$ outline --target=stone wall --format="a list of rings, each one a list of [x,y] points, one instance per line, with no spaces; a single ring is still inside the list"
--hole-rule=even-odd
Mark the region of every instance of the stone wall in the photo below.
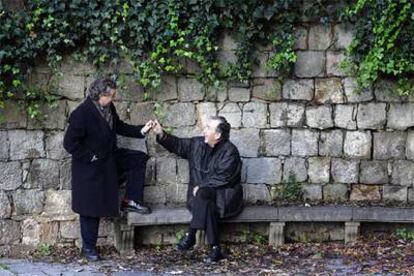
[[[243,83],[227,83],[222,89],[206,89],[193,77],[198,67],[187,63],[187,73],[179,76],[163,76],[161,87],[152,93],[152,99],[144,101],[143,90],[131,76],[131,69],[124,63],[119,70],[127,76],[115,104],[122,119],[131,124],[141,124],[155,117],[153,110],[155,102],[163,102],[166,116],[162,120],[163,126],[172,128],[175,135],[186,137],[201,134],[202,125],[210,115],[221,115],[226,117],[232,125],[231,139],[239,148],[243,161],[243,183],[246,203],[270,203],[275,200],[276,188],[292,174],[296,181],[303,184],[305,201],[334,202],[367,201],[374,202],[397,201],[401,203],[413,203],[414,165],[414,98],[394,96],[395,86],[392,82],[384,81],[360,94],[354,93],[355,80],[343,74],[338,68],[338,64],[344,57],[344,49],[352,40],[352,33],[342,25],[327,26],[304,24],[297,27],[297,60],[292,78],[279,83],[276,73],[267,71],[263,66],[271,53],[268,47],[258,46],[256,55],[260,64],[255,66],[250,81]],[[61,145],[69,114],[84,98],[86,89],[97,71],[91,65],[74,62],[68,58],[62,65],[63,78],[56,78],[45,66],[39,65],[30,77],[30,82],[43,87],[54,85],[59,99],[55,107],[43,106],[45,117],[41,122],[32,120],[16,102],[8,102],[1,112],[5,119],[0,125],[0,230],[0,245],[20,244],[37,245],[41,242],[54,243],[72,243],[78,241],[79,231],[77,216],[71,210],[70,158]],[[188,163],[156,145],[153,135],[146,140],[120,139],[120,145],[147,151],[151,157],[148,163],[145,199],[149,204],[184,204],[188,178]],[[224,61],[234,61],[235,41],[228,35],[223,35],[219,56]],[[110,221],[104,220],[100,235],[102,243],[112,243]]]

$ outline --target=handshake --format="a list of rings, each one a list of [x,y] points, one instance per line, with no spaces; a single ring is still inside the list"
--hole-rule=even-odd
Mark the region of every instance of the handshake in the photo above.
[[[143,127],[141,131],[143,134],[147,134],[151,129],[156,135],[158,135],[162,136],[164,134],[163,129],[159,122],[155,119],[156,120],[149,120]]]

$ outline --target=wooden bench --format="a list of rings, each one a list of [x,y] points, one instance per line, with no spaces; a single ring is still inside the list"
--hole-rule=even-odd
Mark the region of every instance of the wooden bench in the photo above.
[[[265,222],[269,223],[269,244],[276,247],[280,245],[284,244],[284,229],[287,222],[344,222],[345,234],[344,240],[346,243],[356,241],[359,231],[361,222],[411,223],[414,223],[414,208],[372,207],[328,206],[302,207],[283,207],[261,206],[249,206],[244,208],[243,212],[238,216],[233,218],[220,221],[223,223],[250,223]],[[157,225],[167,225],[188,224],[192,216],[186,208],[163,207],[153,208],[153,213],[146,215],[142,215],[135,213],[130,213],[124,218],[114,222],[115,246],[121,254],[128,254],[134,252],[134,228],[137,227]],[[203,243],[204,237],[202,233],[197,237],[198,243]]]

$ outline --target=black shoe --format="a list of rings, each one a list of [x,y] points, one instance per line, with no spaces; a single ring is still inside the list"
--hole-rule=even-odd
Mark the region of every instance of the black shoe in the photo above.
[[[123,211],[130,212],[134,212],[142,214],[149,214],[152,212],[150,208],[145,206],[140,203],[133,200],[128,200],[130,201],[123,201],[121,206],[121,210]]]
[[[204,262],[209,263],[213,263],[217,262],[222,259],[224,258],[224,257],[221,251],[221,247],[217,245],[218,246],[212,246],[211,250],[208,256],[204,260]]]
[[[187,232],[185,235],[176,246],[176,250],[181,251],[185,251],[191,249],[195,244],[195,236],[193,235],[191,235]]]
[[[93,262],[101,260],[101,259],[96,249],[94,249],[82,248],[81,254],[89,261],[91,261]]]

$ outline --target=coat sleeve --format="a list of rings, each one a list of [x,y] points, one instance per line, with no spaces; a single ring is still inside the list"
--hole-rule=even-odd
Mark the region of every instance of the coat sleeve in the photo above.
[[[79,110],[75,110],[70,116],[69,120],[69,124],[66,132],[64,138],[63,145],[66,151],[71,154],[73,158],[82,162],[86,163],[90,163],[94,155],[95,155],[93,151],[86,145],[85,141],[86,131],[85,120],[82,116],[81,112]]]
[[[188,159],[190,158],[190,156],[193,144],[193,138],[181,138],[165,133],[161,139],[158,135],[157,138],[157,142],[160,144],[169,151],[174,153],[178,155],[183,158]]]
[[[219,160],[214,164],[213,168],[214,168],[213,172],[208,175],[199,185],[201,187],[219,187],[224,186],[230,183],[240,174],[241,168],[241,161],[239,155],[237,151],[233,151],[226,154]]]
[[[142,125],[136,126],[128,124],[122,121],[119,117],[113,104],[112,106],[112,112],[113,116],[114,124],[117,128],[115,130],[117,134],[128,137],[139,138],[143,138],[146,136],[142,135],[141,130],[144,126],[145,125]]]

